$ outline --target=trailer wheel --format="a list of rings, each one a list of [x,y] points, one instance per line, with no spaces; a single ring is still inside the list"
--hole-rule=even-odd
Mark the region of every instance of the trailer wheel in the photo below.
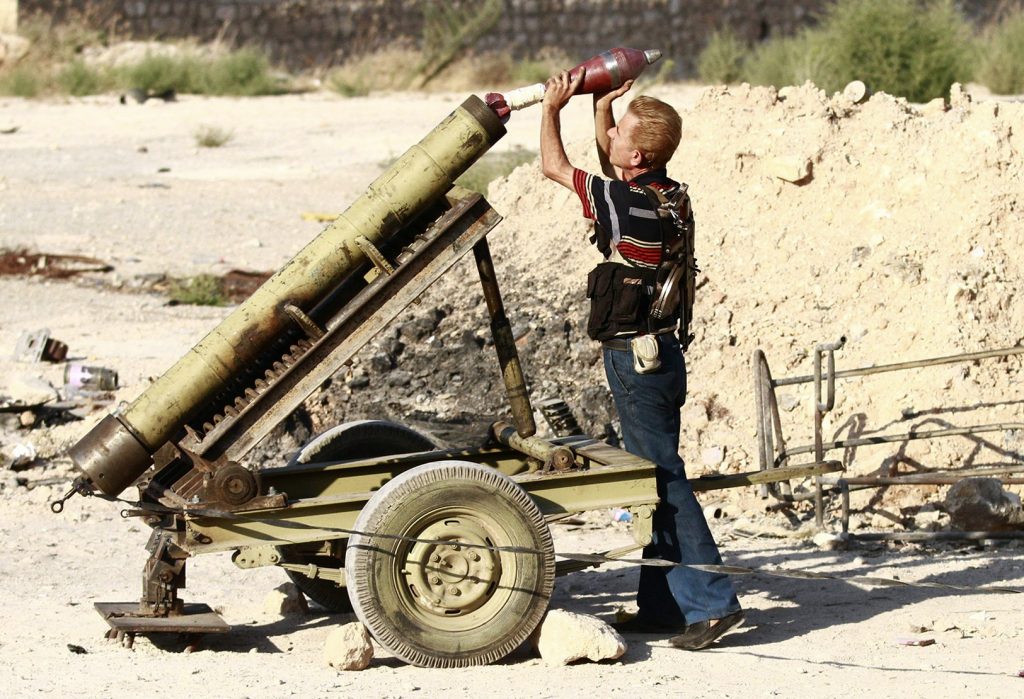
[[[437,447],[430,439],[401,424],[378,420],[364,420],[344,423],[322,433],[303,446],[290,463],[307,463],[315,461],[336,461],[387,456],[404,453],[433,450]],[[305,595],[324,608],[334,613],[351,614],[353,610],[346,588],[324,579],[312,579],[300,573],[286,571],[289,578]],[[328,568],[343,568],[345,559],[322,555],[293,555],[292,560],[301,563],[309,563]]]
[[[354,528],[368,534],[354,534],[349,541],[346,565],[349,595],[356,614],[379,643],[407,662],[424,667],[460,667],[493,663],[519,646],[536,627],[546,610],[554,579],[554,553],[550,533],[540,510],[527,493],[512,480],[492,468],[464,461],[440,461],[416,467],[387,482],[362,509]],[[495,550],[491,547],[520,547],[523,551]],[[403,538],[387,538],[369,533]]]

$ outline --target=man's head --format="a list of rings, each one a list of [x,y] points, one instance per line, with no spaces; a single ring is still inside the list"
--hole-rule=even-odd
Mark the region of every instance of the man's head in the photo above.
[[[620,168],[645,170],[665,167],[678,147],[681,137],[681,118],[675,109],[663,101],[647,96],[639,96],[632,101],[617,127],[610,130],[611,144],[609,156],[612,163]]]

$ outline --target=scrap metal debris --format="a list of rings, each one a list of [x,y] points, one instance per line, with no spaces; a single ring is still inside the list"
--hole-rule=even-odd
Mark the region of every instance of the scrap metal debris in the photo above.
[[[66,387],[74,391],[112,391],[118,389],[118,373],[114,370],[103,367],[88,366],[78,363],[70,363],[65,366],[64,378]]]
[[[44,328],[33,332],[31,331],[24,332],[18,339],[13,357],[16,361],[31,362],[47,361],[56,363],[63,361],[67,354],[68,346],[64,342],[51,338],[49,328]]]
[[[0,276],[37,276],[55,279],[63,279],[87,272],[108,272],[113,270],[112,266],[98,259],[86,256],[42,253],[33,253],[21,248],[13,250],[0,250]]]

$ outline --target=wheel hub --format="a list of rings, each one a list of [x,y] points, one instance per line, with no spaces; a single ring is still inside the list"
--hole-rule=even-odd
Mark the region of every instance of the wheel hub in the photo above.
[[[497,552],[483,547],[492,545],[485,531],[476,523],[463,518],[449,518],[425,528],[416,538],[438,540],[444,543],[416,543],[410,551],[404,571],[409,589],[418,605],[435,614],[449,616],[467,613],[480,607],[490,598],[501,575],[500,559]]]

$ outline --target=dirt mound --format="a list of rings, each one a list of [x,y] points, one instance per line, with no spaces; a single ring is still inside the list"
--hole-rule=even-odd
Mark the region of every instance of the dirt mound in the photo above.
[[[757,347],[763,349],[776,377],[811,374],[811,349],[820,343],[848,338],[836,361],[841,369],[1011,346],[1024,342],[1024,306],[1015,291],[1023,272],[1024,215],[1019,200],[1024,184],[1020,155],[1024,147],[1024,104],[973,102],[955,86],[950,101],[917,105],[880,93],[859,106],[808,85],[792,88],[711,87],[684,116],[683,140],[669,173],[690,185],[698,221],[698,257],[705,279],[697,303],[696,343],[688,354],[690,384],[681,449],[693,471],[756,469],[753,383],[749,358]],[[598,351],[585,336],[584,275],[599,258],[586,241],[590,231],[574,194],[543,179],[536,161],[491,185],[489,200],[506,218],[490,240],[534,395],[560,395],[574,405],[588,429],[599,431],[609,412]],[[1012,420],[1021,380],[1019,357],[839,382],[836,409],[825,422],[825,437]],[[453,298],[426,342],[407,344],[397,356],[379,345],[367,354],[387,355],[412,376],[417,410],[441,409],[453,393],[480,412],[501,408],[503,398],[491,351],[465,341],[465,328],[486,337],[485,309],[476,299],[475,272],[468,261],[463,272],[441,282],[426,298],[435,307]],[[1007,456],[1018,435],[1011,433],[874,447],[847,454],[856,472],[869,472],[901,462],[932,467],[982,465]],[[805,385],[779,389],[785,430],[791,445],[811,442],[813,391]],[[569,143],[569,158],[579,167],[599,172],[591,142]],[[788,173],[795,168],[809,174],[801,179]]]

